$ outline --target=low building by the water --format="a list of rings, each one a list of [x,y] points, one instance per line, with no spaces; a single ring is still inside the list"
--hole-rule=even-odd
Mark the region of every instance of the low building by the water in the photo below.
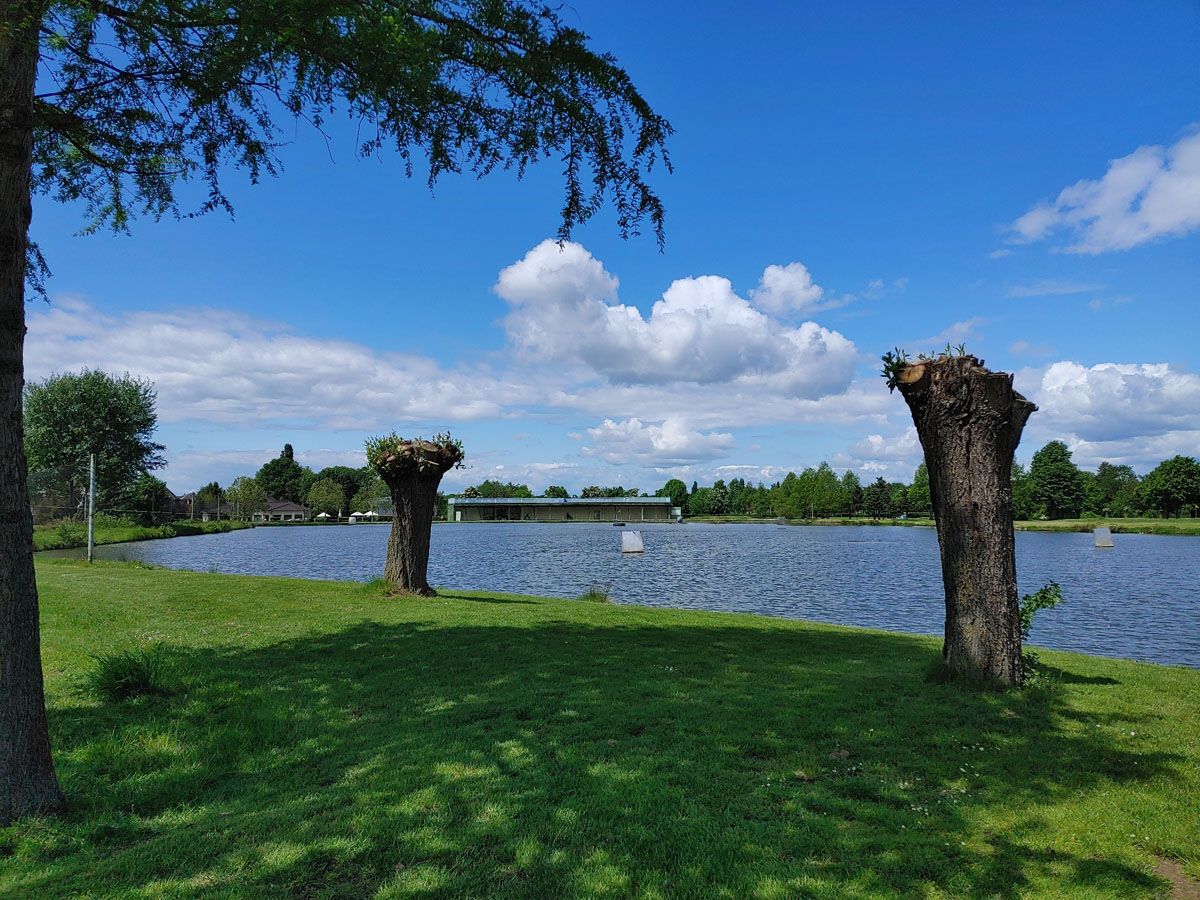
[[[552,522],[669,522],[679,519],[679,508],[673,508],[669,497],[554,498],[471,498],[453,497],[448,499],[448,521],[453,522],[511,521]]]

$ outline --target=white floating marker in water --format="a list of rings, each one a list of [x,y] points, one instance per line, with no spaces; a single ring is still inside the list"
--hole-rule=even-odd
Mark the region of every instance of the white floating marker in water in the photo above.
[[[1098,527],[1093,530],[1094,540],[1094,546],[1098,548],[1113,548],[1114,544],[1111,532],[1108,527]]]
[[[621,553],[640,553],[644,552],[644,545],[641,531],[623,531],[621,534]]]

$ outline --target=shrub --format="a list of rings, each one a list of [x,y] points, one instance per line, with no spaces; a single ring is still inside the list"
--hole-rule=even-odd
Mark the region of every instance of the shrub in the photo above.
[[[602,603],[608,603],[612,602],[609,592],[607,587],[598,583],[594,583],[577,599],[584,601]]]
[[[167,696],[175,693],[169,683],[162,645],[152,645],[146,647],[127,649],[93,655],[94,665],[84,678],[86,687],[100,699],[112,702],[120,702],[142,696]]]
[[[86,543],[87,535],[86,525],[73,520],[64,520],[56,527],[57,541],[61,546],[70,547]]]
[[[1055,607],[1061,604],[1064,599],[1059,585],[1052,581],[1036,591],[1021,598],[1019,610],[1022,640],[1028,640],[1035,616],[1040,610]],[[1033,685],[1043,680],[1046,674],[1042,668],[1038,657],[1034,652],[1023,652],[1022,659],[1027,685]]]
[[[1064,601],[1060,586],[1056,582],[1052,581],[1034,593],[1026,595],[1021,599],[1020,608],[1020,623],[1023,640],[1028,640],[1035,615],[1041,610],[1058,606]]]
[[[97,513],[94,518],[94,525],[98,528],[128,528],[137,527],[137,523],[130,517],[105,513]]]

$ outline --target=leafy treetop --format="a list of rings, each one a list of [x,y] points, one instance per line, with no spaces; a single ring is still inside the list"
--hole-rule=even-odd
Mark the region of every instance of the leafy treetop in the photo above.
[[[611,201],[622,236],[636,234],[647,218],[662,244],[664,215],[661,201],[645,180],[658,161],[670,170],[665,144],[673,128],[652,108],[612,56],[589,49],[586,34],[566,25],[556,10],[531,0],[251,0],[231,4],[212,0],[58,0],[27,4],[22,39],[39,41],[40,73],[34,107],[34,189],[63,201],[83,202],[89,219],[86,229],[126,230],[135,215],[196,214],[232,207],[220,179],[228,164],[248,171],[251,181],[279,172],[278,148],[285,142],[278,120],[304,120],[320,130],[332,115],[344,115],[359,126],[358,152],[367,157],[390,147],[398,152],[410,177],[415,157],[425,157],[430,185],[444,173],[471,172],[481,177],[500,167],[522,175],[531,164],[553,156],[562,160],[566,185],[559,232],[561,239]],[[192,179],[203,183],[204,199],[180,199],[179,187]]]
[[[402,438],[393,432],[388,435],[374,437],[366,440],[366,456],[368,462],[384,479],[412,474],[421,476],[432,475],[439,477],[450,469],[461,466],[465,455],[461,440],[454,439],[449,433],[438,433],[431,440]]]

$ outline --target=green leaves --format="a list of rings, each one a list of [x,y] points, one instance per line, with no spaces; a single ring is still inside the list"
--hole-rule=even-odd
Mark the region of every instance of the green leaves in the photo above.
[[[136,215],[190,215],[231,208],[221,180],[228,166],[245,170],[251,181],[279,172],[280,124],[301,119],[318,128],[333,114],[367,125],[358,149],[365,156],[392,148],[411,176],[415,156],[424,156],[430,185],[445,173],[470,172],[481,177],[500,167],[518,172],[552,155],[563,160],[566,180],[559,237],[564,239],[609,201],[622,236],[636,234],[647,219],[662,244],[665,210],[645,179],[658,162],[670,169],[665,144],[672,126],[651,107],[611,56],[589,50],[585,34],[565,26],[555,11],[529,0],[248,0],[232,6],[207,0],[61,0],[50,5],[41,26],[42,77],[35,107],[35,189],[87,207],[87,229],[125,230]],[[182,188],[195,180],[201,194]]]

